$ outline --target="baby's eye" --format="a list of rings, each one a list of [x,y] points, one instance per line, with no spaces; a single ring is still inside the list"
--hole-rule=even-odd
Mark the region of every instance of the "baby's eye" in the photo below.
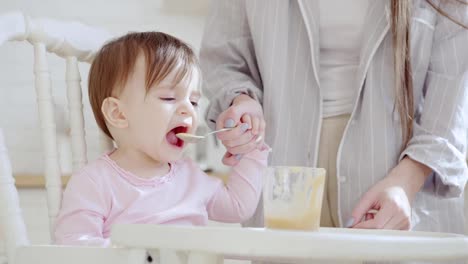
[[[168,97],[161,97],[159,98],[163,101],[174,101],[175,99],[176,98]]]

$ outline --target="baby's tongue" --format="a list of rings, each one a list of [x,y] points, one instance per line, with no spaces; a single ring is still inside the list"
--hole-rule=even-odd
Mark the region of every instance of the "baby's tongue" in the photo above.
[[[178,138],[177,138],[174,130],[171,130],[171,131],[167,133],[166,138],[170,144],[177,145],[178,141]]]

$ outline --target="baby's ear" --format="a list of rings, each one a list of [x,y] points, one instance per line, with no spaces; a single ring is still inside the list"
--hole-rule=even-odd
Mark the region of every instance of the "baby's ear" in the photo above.
[[[123,111],[122,110],[121,103],[119,99],[113,97],[109,97],[105,99],[104,100],[102,104],[101,110],[107,123],[112,126],[118,128],[124,128],[128,127],[128,121]]]

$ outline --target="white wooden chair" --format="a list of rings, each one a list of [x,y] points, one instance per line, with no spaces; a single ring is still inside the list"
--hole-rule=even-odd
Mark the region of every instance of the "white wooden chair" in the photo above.
[[[59,211],[62,195],[61,173],[58,153],[54,106],[51,93],[51,81],[46,56],[47,52],[54,53],[66,60],[66,74],[67,94],[70,117],[70,129],[73,164],[74,169],[81,167],[87,162],[82,98],[81,79],[78,67],[78,61],[91,62],[95,53],[111,36],[108,32],[73,22],[63,22],[50,19],[33,19],[19,12],[8,13],[0,16],[0,45],[6,41],[28,41],[34,48],[34,64],[35,84],[42,135],[49,221],[51,231]],[[0,129],[0,199],[1,233],[5,241],[8,263],[74,263],[78,264],[89,263],[145,263],[147,255],[144,249],[108,248],[74,247],[65,247],[49,245],[30,245],[27,236],[24,223],[18,201],[18,194],[14,184],[11,167],[3,136]],[[102,149],[106,150],[112,148],[113,142],[102,134]]]
[[[243,228],[207,227],[184,227],[145,225],[115,225],[110,239],[120,247],[106,248],[76,247],[45,245],[30,245],[26,232],[18,201],[18,194],[14,184],[11,167],[3,136],[0,128],[0,226],[7,245],[8,264],[50,263],[70,263],[74,264],[93,263],[106,264],[143,263],[147,261],[147,249],[151,252],[156,250],[162,264],[208,264],[221,263],[225,255],[248,259],[271,260],[333,260],[360,263],[364,260],[435,260],[468,259],[468,240],[465,236],[459,235],[416,232],[374,231],[339,229],[322,229],[318,232],[293,232]],[[13,40],[30,42],[34,47],[34,63],[35,83],[44,150],[49,221],[52,228],[58,212],[62,195],[61,173],[58,156],[53,104],[51,94],[51,84],[46,57],[46,52],[54,53],[66,59],[66,74],[72,143],[73,168],[79,168],[87,162],[81,89],[78,61],[89,62],[93,59],[94,52],[111,36],[106,32],[76,23],[66,23],[48,19],[32,19],[20,13],[11,13],[0,16],[0,46],[3,42]],[[103,150],[112,147],[112,142],[103,136]]]
[[[48,196],[49,221],[51,228],[59,211],[62,192],[61,173],[57,147],[57,134],[51,88],[51,79],[46,56],[47,52],[53,53],[66,60],[66,78],[67,92],[70,120],[70,129],[73,165],[74,170],[87,163],[87,159],[84,124],[82,97],[81,78],[78,66],[78,61],[91,62],[97,49],[101,47],[104,42],[112,37],[109,33],[103,30],[94,28],[75,22],[63,22],[50,19],[34,19],[17,12],[2,15],[0,21],[0,46],[3,41],[28,41],[34,48],[34,68],[36,95],[40,120],[44,153],[45,178]],[[106,150],[112,148],[112,141],[101,133],[102,150]]]

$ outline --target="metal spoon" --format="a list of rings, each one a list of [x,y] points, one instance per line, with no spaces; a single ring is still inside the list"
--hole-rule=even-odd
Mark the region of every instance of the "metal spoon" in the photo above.
[[[236,127],[231,127],[233,128],[225,128],[213,131],[210,132],[204,135],[196,135],[188,133],[179,133],[175,136],[187,143],[196,143],[201,140],[205,139],[209,135],[225,131],[228,131],[233,129]]]

